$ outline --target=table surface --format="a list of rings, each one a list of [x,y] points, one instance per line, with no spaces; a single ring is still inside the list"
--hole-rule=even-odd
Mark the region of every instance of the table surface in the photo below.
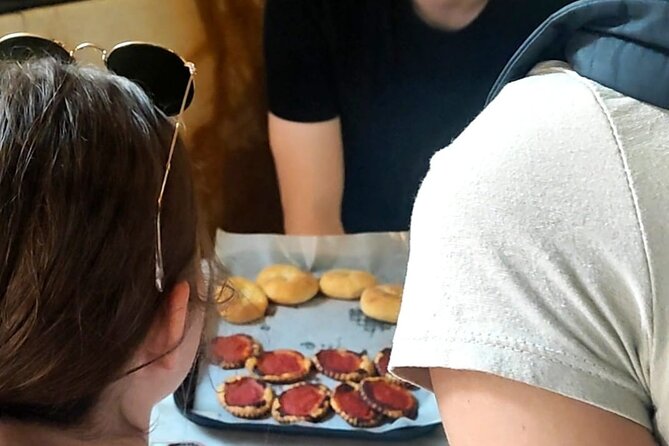
[[[180,414],[171,396],[156,406],[152,416],[152,426],[149,444],[153,446],[166,446],[171,443],[182,442],[190,442],[199,443],[204,446],[234,445],[255,446],[280,445],[284,444],[294,446],[371,446],[384,443],[400,445],[396,442],[355,441],[348,439],[333,439],[318,437],[295,436],[266,433],[267,434],[235,431],[224,431],[202,428],[189,421]],[[447,446],[446,438],[441,427],[430,434],[411,441],[412,446]]]

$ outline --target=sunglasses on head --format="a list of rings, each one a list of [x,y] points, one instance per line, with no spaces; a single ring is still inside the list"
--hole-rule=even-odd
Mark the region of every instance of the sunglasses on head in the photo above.
[[[0,60],[21,61],[38,58],[51,57],[66,63],[74,63],[76,52],[90,48],[99,51],[106,67],[110,72],[128,79],[140,86],[151,99],[156,107],[167,116],[176,117],[175,127],[165,166],[165,170],[157,199],[155,270],[155,286],[159,292],[164,292],[164,273],[161,230],[161,214],[164,193],[171,168],[171,162],[178,138],[178,133],[181,126],[181,116],[191,103],[194,95],[194,79],[196,72],[194,64],[186,61],[174,52],[166,48],[145,42],[126,42],[118,44],[108,51],[95,44],[87,42],[78,45],[70,52],[59,42],[36,35],[25,33],[13,33],[0,38]]]

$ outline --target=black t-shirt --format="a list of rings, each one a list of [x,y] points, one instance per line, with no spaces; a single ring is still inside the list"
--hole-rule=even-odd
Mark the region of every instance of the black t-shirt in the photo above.
[[[481,110],[491,86],[509,58],[536,27],[552,13],[567,4],[570,0],[493,0],[471,25],[459,32],[446,32],[430,27],[416,15],[411,0],[267,0],[265,21],[265,50],[270,111],[283,119],[300,122],[316,122],[341,117],[344,148],[345,180],[342,219],[347,232],[404,230],[408,228],[413,200],[434,152],[450,143]]]

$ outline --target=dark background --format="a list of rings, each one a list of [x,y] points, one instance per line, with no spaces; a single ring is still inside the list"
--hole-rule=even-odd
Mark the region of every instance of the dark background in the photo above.
[[[80,0],[0,0],[0,14],[5,13],[12,12],[35,7],[44,6],[77,1],[82,1]]]

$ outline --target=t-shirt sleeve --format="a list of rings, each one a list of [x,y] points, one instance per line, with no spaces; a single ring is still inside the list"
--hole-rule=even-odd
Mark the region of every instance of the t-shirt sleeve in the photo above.
[[[264,30],[264,48],[266,68],[266,77],[270,112],[279,117],[294,122],[317,122],[332,119],[338,115],[338,106],[335,82],[333,78],[334,68],[331,49],[324,34],[324,14],[319,13],[319,6],[321,2],[313,0],[268,0],[266,4]]]
[[[651,288],[644,247],[630,187],[613,129],[586,82],[572,73],[553,73],[525,79],[507,87],[493,104],[448,148],[435,155],[414,206],[410,239],[410,257],[402,306],[394,340],[390,368],[397,375],[429,389],[429,368],[448,368],[489,373],[542,388],[598,406],[650,427],[649,371],[652,325]]]

